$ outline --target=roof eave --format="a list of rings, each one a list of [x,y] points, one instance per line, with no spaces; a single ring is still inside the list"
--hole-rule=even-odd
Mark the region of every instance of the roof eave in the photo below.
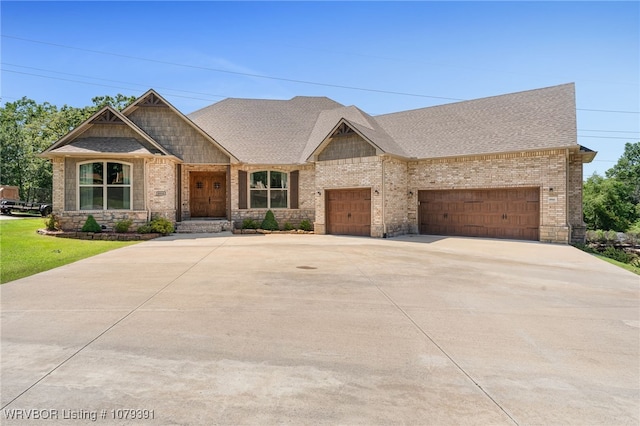
[[[146,153],[116,153],[94,152],[51,152],[49,153],[44,153],[38,154],[38,157],[47,159],[62,158],[109,158],[120,159],[143,158],[162,158],[172,160],[177,163],[183,163],[183,160],[173,155],[166,155]]]
[[[559,150],[566,151],[567,149],[572,150],[577,150],[580,145],[573,145],[571,146],[541,147],[523,150],[514,150],[490,152],[475,153],[471,154],[448,155],[433,157],[411,157],[406,159],[409,161],[417,161],[449,159],[463,158],[467,157],[488,156],[511,154],[526,153],[536,152],[555,151]]]

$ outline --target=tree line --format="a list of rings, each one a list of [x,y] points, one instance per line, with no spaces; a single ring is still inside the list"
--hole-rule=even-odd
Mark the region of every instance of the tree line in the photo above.
[[[626,143],[624,152],[615,165],[605,172],[604,177],[595,173],[584,182],[583,193],[583,205],[584,219],[589,229],[611,230],[621,232],[631,231],[640,233],[640,142]]]
[[[0,109],[0,184],[18,186],[20,190],[20,198],[29,201],[51,202],[45,199],[33,199],[35,194],[41,194],[37,198],[47,197],[41,193],[50,194],[52,186],[52,167],[49,161],[37,156],[52,144],[99,110],[108,105],[120,110],[135,101],[135,97],[118,94],[114,96],[99,96],[92,98],[92,104],[81,108],[66,105],[58,107],[47,102],[41,103],[24,97],[14,102],[7,102]]]

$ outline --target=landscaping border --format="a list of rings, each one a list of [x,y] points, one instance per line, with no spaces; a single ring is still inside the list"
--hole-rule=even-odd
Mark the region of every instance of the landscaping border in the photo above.
[[[144,241],[154,239],[163,235],[159,233],[146,233],[142,234],[136,233],[124,233],[104,232],[96,233],[92,232],[70,231],[49,231],[45,229],[40,229],[36,231],[40,234],[61,238],[66,238],[86,240],[118,241]]]

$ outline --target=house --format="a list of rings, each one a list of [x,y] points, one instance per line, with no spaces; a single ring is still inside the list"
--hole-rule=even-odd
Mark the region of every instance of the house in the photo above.
[[[202,218],[216,218],[239,226],[245,218],[261,220],[270,208],[280,223],[288,222],[295,225],[306,219],[312,222],[316,233],[382,237],[413,233],[522,239],[564,243],[583,240],[585,232],[582,211],[582,163],[591,162],[596,153],[577,144],[574,84],[563,85],[382,115],[372,116],[354,106],[346,106],[324,97],[295,97],[289,100],[226,99],[185,116],[152,89],[121,112],[106,106],[42,153],[53,162],[53,204],[63,229],[78,229],[91,213],[99,223],[110,226],[126,217],[141,225],[153,216],[163,216],[181,225]]]

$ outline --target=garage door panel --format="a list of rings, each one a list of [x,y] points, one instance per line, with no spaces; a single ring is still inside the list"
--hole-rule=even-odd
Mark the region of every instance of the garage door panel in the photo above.
[[[473,190],[441,190],[419,191],[418,198],[420,202],[419,209],[419,224],[420,232],[430,234],[539,240],[539,188],[522,188],[514,189],[507,189]]]
[[[327,207],[326,205],[327,231],[328,234],[370,236],[371,222],[371,189],[362,189],[326,190]]]

